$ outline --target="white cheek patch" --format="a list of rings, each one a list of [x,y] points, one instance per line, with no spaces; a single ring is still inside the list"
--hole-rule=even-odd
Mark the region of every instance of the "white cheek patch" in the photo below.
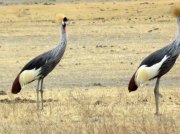
[[[22,87],[31,82],[39,78],[39,73],[40,75],[41,68],[40,68],[36,70],[35,68],[31,70],[25,70],[21,73],[19,77],[19,81],[21,86]]]
[[[142,84],[158,75],[160,67],[161,67],[165,60],[166,61],[168,58],[169,57],[165,55],[164,57],[160,62],[153,65],[149,67],[145,66],[147,65],[142,65],[141,68],[140,66],[136,73],[135,78],[136,83],[138,86],[142,85]]]
[[[67,26],[69,23],[67,20],[66,22],[62,21],[62,25],[66,24]]]

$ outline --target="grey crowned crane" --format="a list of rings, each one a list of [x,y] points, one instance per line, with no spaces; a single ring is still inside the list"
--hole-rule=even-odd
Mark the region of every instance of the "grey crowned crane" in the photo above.
[[[159,114],[159,97],[161,97],[161,95],[159,91],[159,85],[161,77],[164,75],[172,68],[176,61],[180,53],[180,8],[175,8],[173,11],[174,16],[178,17],[177,18],[177,35],[173,41],[168,45],[159,50],[156,51],[151,54],[143,60],[135,72],[130,80],[128,88],[129,92],[137,90],[138,88],[139,87],[147,81],[149,81],[155,79],[156,79],[156,82],[154,90],[155,99],[156,109],[156,113],[154,114]]]
[[[62,58],[66,48],[67,42],[67,34],[66,27],[68,23],[68,18],[61,15],[57,15],[56,18],[56,20],[59,24],[60,22],[61,34],[61,40],[57,45],[55,48],[36,57],[27,63],[22,69],[15,79],[13,84],[11,92],[14,94],[16,94],[20,92],[23,87],[24,86],[36,80],[38,81],[37,84],[37,90],[36,88],[37,96],[37,109],[39,109],[39,102],[40,104],[39,97],[39,93],[40,91],[41,101],[41,109],[43,109],[43,80],[56,66],[60,61]]]

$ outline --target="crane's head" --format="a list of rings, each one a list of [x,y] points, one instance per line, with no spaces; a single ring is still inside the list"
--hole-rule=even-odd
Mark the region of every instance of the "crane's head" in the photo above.
[[[57,14],[55,20],[57,24],[61,24],[65,26],[68,24],[68,19],[65,15],[61,14]]]
[[[66,24],[67,26],[69,22],[67,17],[64,17],[62,21],[62,26],[65,27],[66,27]]]
[[[67,17],[65,15],[61,14],[57,14],[55,18],[56,23],[60,24],[60,26],[61,24],[63,28],[66,32],[66,26],[68,25],[69,21]]]

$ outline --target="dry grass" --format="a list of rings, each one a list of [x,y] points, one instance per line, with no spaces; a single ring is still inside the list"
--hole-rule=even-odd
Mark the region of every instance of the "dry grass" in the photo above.
[[[163,91],[164,96],[161,100],[161,111],[162,115],[158,116],[154,116],[154,98],[151,90],[146,90],[132,94],[127,93],[126,90],[122,90],[115,88],[103,89],[105,88],[93,88],[88,90],[76,88],[72,89],[63,89],[59,91],[54,90],[45,92],[45,107],[44,111],[36,111],[35,95],[32,92],[24,91],[23,94],[18,95],[15,100],[12,96],[1,99],[1,124],[0,131],[4,133],[110,133],[133,133],[131,134],[138,133],[150,133],[154,134],[159,133],[179,133],[179,99],[180,94],[177,94],[178,90],[168,91]],[[28,95],[25,98],[24,95]]]
[[[136,92],[129,94],[127,90],[128,81],[143,57],[163,46],[172,40],[175,35],[176,28],[175,23],[175,19],[168,13],[171,6],[175,5],[180,3],[166,0],[148,2],[142,1],[132,2],[96,2],[90,3],[86,2],[82,3],[64,3],[53,5],[13,5],[0,7],[0,72],[0,90],[6,91],[7,95],[0,96],[0,133],[71,133],[79,134],[82,133],[115,134],[119,133],[142,134],[147,133],[149,134],[180,133],[180,111],[179,72],[180,64],[179,59],[171,71],[162,80],[160,89],[163,95],[160,108],[161,116],[155,116],[154,96],[153,94],[154,82],[150,82]],[[59,38],[59,28],[54,22],[54,17],[56,13],[65,13],[71,20],[71,24],[68,28],[69,37],[68,46],[61,64],[45,79],[45,107],[44,111],[37,111],[36,106],[35,89],[36,82],[29,85],[18,95],[11,95],[10,92],[11,85],[15,77],[25,63],[35,56],[54,47]]]

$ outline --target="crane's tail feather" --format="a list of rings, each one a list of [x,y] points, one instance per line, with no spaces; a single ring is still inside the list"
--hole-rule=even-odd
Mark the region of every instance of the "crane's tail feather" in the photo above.
[[[12,87],[11,92],[14,94],[16,94],[20,92],[21,90],[21,86],[19,80],[19,74],[14,81]]]
[[[136,72],[135,72],[130,80],[128,87],[129,92],[136,91],[138,87],[135,81],[135,76]]]

